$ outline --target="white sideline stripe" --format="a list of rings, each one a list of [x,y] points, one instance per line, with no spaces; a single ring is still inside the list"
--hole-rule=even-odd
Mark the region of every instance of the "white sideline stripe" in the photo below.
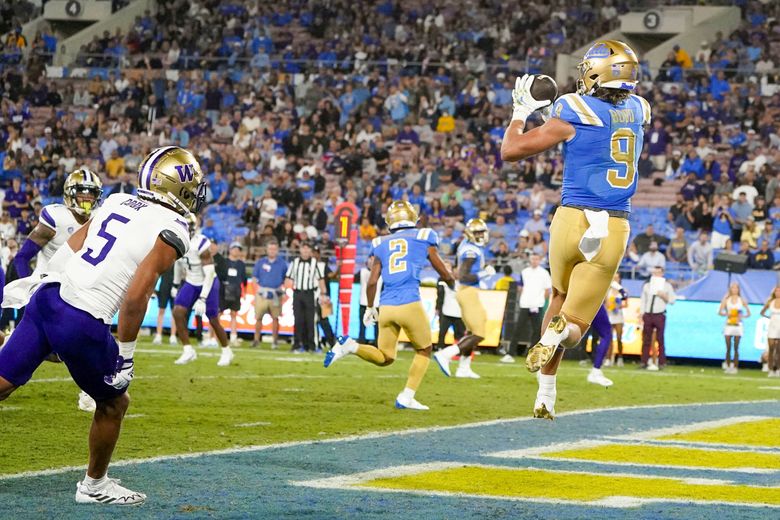
[[[464,428],[472,428],[533,421],[538,420],[530,416],[500,419],[453,425],[424,427],[393,431],[380,431],[334,438],[304,440],[262,445],[254,445],[180,454],[173,454],[142,458],[121,460],[111,463],[112,467],[124,466],[175,460],[261,451],[282,448],[288,448],[318,444],[326,444],[367,440],[398,436],[445,431]],[[557,414],[557,418],[576,416],[611,411],[624,411],[644,409],[717,406],[722,405],[773,403],[778,401],[771,400],[754,400],[726,401],[703,403],[684,403],[649,405],[636,405],[576,410]],[[86,466],[79,465],[7,474],[0,474],[0,481],[22,478],[52,475],[84,470]]]
[[[0,412],[4,412],[21,410],[22,408],[23,407],[15,406],[0,406]]]
[[[758,388],[760,389],[767,390],[775,390],[780,391],[780,387],[774,386],[762,386]]]
[[[267,421],[259,421],[255,422],[243,423],[234,424],[234,427],[248,427],[263,426],[267,426],[272,425],[272,423]]]
[[[129,414],[125,415],[125,419],[139,418],[146,417],[146,414],[138,413],[136,414]]]
[[[433,463],[399,466],[359,473],[305,481],[289,481],[289,484],[301,487],[342,490],[373,480],[383,478],[394,478],[403,476],[464,466],[486,468],[527,470],[552,473],[589,475],[607,477],[613,476],[646,479],[657,479],[658,475],[649,475],[626,473],[613,473],[609,474],[581,471],[545,469],[532,467],[510,468],[504,466],[481,464],[468,464],[461,462],[433,462]],[[372,491],[377,492],[403,493],[427,496],[469,497],[483,499],[509,500],[513,501],[558,504],[570,504],[622,508],[638,507],[645,504],[664,503],[702,504],[706,505],[721,504],[745,507],[763,507],[780,508],[780,505],[687,499],[647,498],[612,496],[593,501],[586,502],[561,498],[550,499],[529,497],[524,497],[411,489],[404,489],[361,486],[350,490],[358,492]],[[690,485],[728,485],[732,482],[716,479],[667,477],[660,477]],[[739,484],[748,487],[780,490],[780,487]]]

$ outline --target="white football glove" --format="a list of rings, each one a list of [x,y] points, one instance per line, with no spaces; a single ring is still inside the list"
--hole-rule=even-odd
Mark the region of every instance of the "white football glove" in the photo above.
[[[202,316],[206,314],[206,302],[204,298],[199,298],[195,303],[193,307],[193,311],[195,316]]]
[[[521,120],[525,122],[529,115],[535,111],[553,104],[550,100],[536,100],[532,95],[530,91],[531,86],[534,80],[534,75],[526,74],[516,79],[515,87],[512,92],[513,108],[513,113],[512,120]]]
[[[495,268],[491,265],[488,265],[482,270],[478,272],[478,277],[481,279],[486,278],[492,276],[496,274]]]
[[[375,307],[370,307],[366,309],[363,318],[363,322],[364,326],[369,327],[373,326],[374,324],[378,322],[378,309]]]
[[[113,375],[108,375],[104,377],[104,382],[113,387],[120,390],[125,389],[131,382],[134,376],[134,363],[132,358],[125,359],[121,356],[117,356],[116,371]]]

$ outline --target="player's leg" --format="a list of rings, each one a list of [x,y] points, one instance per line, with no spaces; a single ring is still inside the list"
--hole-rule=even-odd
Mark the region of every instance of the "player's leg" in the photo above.
[[[400,306],[399,315],[400,324],[406,333],[412,345],[416,350],[409,370],[406,384],[404,389],[397,397],[395,407],[401,409],[407,409],[428,410],[427,406],[421,404],[415,399],[415,395],[429,366],[432,349],[432,342],[430,325],[421,302],[416,302]]]
[[[471,368],[471,355],[475,347],[484,339],[486,334],[485,330],[487,318],[485,310],[479,298],[479,290],[474,287],[461,287],[455,295],[461,309],[463,321],[467,329],[466,334],[456,343],[434,354],[434,358],[442,371],[447,377],[451,376],[449,364],[455,356],[460,355],[461,359],[456,377],[480,378]]]
[[[220,289],[220,283],[216,279],[206,299],[206,316],[210,326],[210,330],[216,337],[221,347],[221,354],[217,366],[229,366],[234,356],[234,355],[229,343],[228,336],[220,321],[220,301],[219,297]]]
[[[347,355],[352,354],[356,355],[362,359],[378,366],[387,366],[393,363],[396,357],[396,350],[401,328],[398,321],[400,314],[398,310],[404,306],[380,306],[378,320],[377,347],[366,344],[360,344],[348,336],[339,337],[335,346],[325,355],[324,364],[326,368]]]
[[[592,345],[593,355],[593,366],[587,377],[588,382],[608,387],[614,383],[609,379],[605,377],[601,369],[603,362],[612,339],[611,337],[612,327],[609,322],[608,314],[603,304],[598,311],[592,323],[592,329],[598,334],[599,338],[598,345]]]
[[[176,333],[182,345],[183,350],[181,355],[175,362],[175,364],[186,364],[194,361],[197,357],[197,353],[190,343],[188,320],[189,313],[200,294],[200,288],[186,282],[181,285],[174,302],[173,317],[176,328]]]
[[[156,332],[152,343],[155,345],[162,345],[163,321],[164,323],[165,306],[161,307],[158,307],[158,311],[156,328]]]

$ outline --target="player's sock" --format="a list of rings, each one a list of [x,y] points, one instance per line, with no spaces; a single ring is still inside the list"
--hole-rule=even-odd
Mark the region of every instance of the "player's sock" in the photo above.
[[[471,365],[472,357],[471,355],[465,356],[467,355],[463,355],[460,357],[459,368],[462,369],[466,370],[470,369]]]
[[[89,487],[93,489],[98,489],[105,485],[108,481],[107,474],[102,477],[98,479],[93,479],[86,474],[82,482],[84,485]]]
[[[411,364],[407,381],[406,389],[412,389],[412,396],[419,386],[428,368],[430,361],[430,357],[416,353]]]
[[[555,395],[556,391],[556,374],[550,375],[540,373],[538,377],[539,389],[540,393],[547,395]]]
[[[382,365],[387,361],[384,355],[378,348],[368,345],[358,344],[357,347],[350,347],[355,350],[349,351],[349,353],[355,354],[362,359],[377,365]]]
[[[570,330],[568,324],[564,329],[562,333],[556,333],[555,331],[548,327],[545,331],[540,340],[541,345],[560,345],[569,336]]]
[[[456,356],[460,354],[460,349],[457,343],[447,347],[440,351],[441,356],[448,358],[446,359],[451,359]]]
[[[409,400],[414,399],[416,392],[416,390],[414,390],[408,387],[405,387],[398,397],[400,398],[402,397]]]

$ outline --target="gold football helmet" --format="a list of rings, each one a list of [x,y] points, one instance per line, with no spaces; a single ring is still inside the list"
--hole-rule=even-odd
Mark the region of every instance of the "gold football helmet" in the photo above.
[[[184,216],[198,212],[205,201],[206,187],[203,174],[196,158],[190,151],[176,146],[166,146],[153,151],[139,165],[137,197],[165,205]]]
[[[585,54],[582,61],[577,67],[579,75],[577,82],[577,93],[587,95],[592,94],[595,89],[601,87],[627,90],[631,91],[635,89],[639,76],[639,64],[637,56],[634,52],[626,43],[616,40],[602,40],[595,43]]]
[[[102,182],[97,174],[86,168],[80,168],[70,173],[65,181],[63,197],[65,205],[72,211],[80,215],[89,216],[98,204],[103,191],[102,186]]]
[[[418,213],[415,209],[408,201],[399,200],[391,203],[386,213],[385,221],[391,231],[400,228],[415,227],[419,219]]]
[[[486,246],[489,240],[489,231],[485,222],[480,218],[473,218],[467,222],[464,233],[467,239],[471,242],[479,246]]]

